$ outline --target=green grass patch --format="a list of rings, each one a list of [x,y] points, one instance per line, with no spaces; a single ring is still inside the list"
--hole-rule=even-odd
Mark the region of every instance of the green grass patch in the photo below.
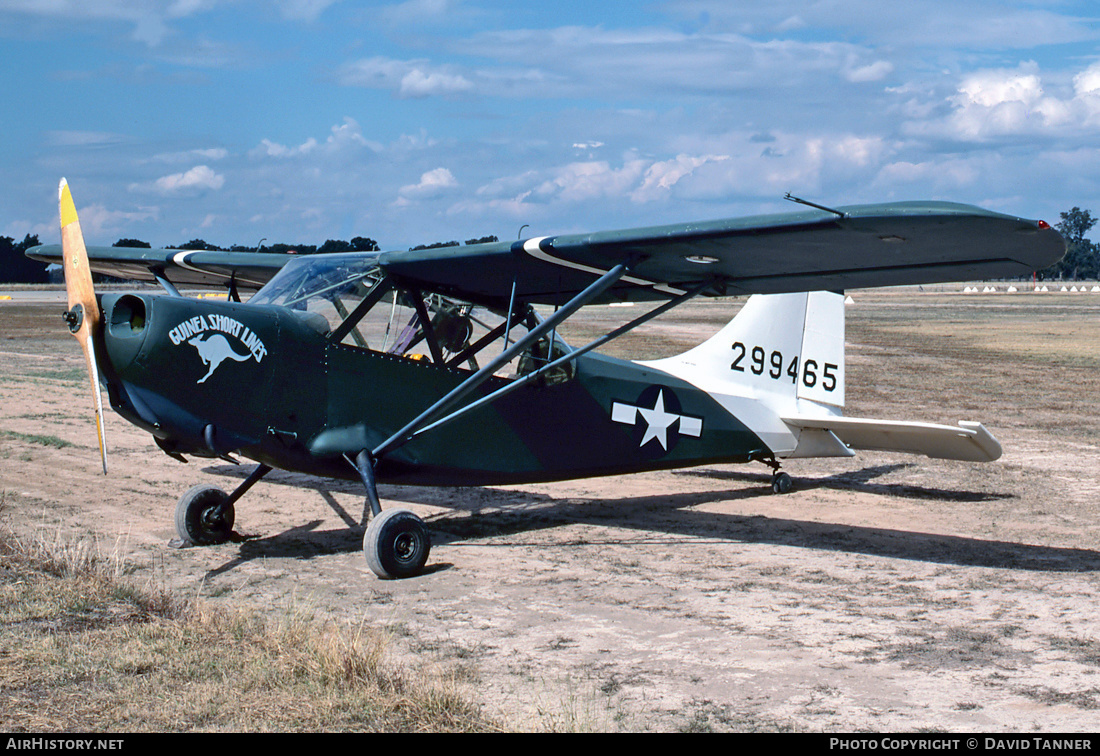
[[[26,443],[50,447],[58,449],[75,446],[72,442],[67,441],[55,435],[37,434],[32,434],[6,430],[0,430],[0,436],[12,438]]]
[[[59,381],[72,384],[82,384],[88,382],[88,374],[83,367],[73,367],[71,368],[63,368],[27,371],[26,375],[30,377]]]

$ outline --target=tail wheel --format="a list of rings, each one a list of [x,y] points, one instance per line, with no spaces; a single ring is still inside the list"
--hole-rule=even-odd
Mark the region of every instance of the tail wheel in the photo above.
[[[775,494],[785,494],[790,492],[794,486],[791,478],[786,472],[777,472],[773,475],[772,484],[772,489]]]
[[[418,574],[427,562],[431,544],[428,530],[422,519],[408,510],[388,509],[373,517],[364,535],[363,550],[368,566],[379,577],[384,579],[403,578]]]
[[[197,545],[207,545],[223,543],[231,538],[235,515],[233,504],[227,504],[228,496],[224,491],[210,485],[197,485],[186,492],[178,501],[175,512],[175,525],[178,537],[186,543]]]

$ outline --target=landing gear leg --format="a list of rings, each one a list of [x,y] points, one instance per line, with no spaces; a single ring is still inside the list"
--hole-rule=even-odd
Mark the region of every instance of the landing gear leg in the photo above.
[[[259,464],[250,474],[228,497],[227,503],[231,506],[238,500],[257,482],[273,469],[269,466],[264,464]]]
[[[235,518],[235,502],[273,468],[261,463],[230,495],[211,485],[197,485],[190,489],[178,500],[174,518],[177,535],[182,545],[209,545],[222,543],[230,539]]]
[[[376,481],[374,473],[374,461],[369,452],[364,449],[356,456],[356,466],[366,491],[366,496],[371,512],[372,518],[378,517],[381,513],[380,501],[377,494]]]
[[[403,578],[419,574],[427,561],[430,550],[430,535],[422,519],[412,512],[404,509],[391,509],[383,512],[378,498],[374,470],[374,461],[365,449],[356,458],[356,465],[365,488],[372,516],[363,537],[363,550],[368,567],[381,579]]]

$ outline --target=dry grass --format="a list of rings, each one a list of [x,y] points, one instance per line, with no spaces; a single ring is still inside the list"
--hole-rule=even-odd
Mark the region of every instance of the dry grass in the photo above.
[[[0,533],[0,717],[7,731],[145,732],[159,731],[481,731],[501,729],[461,695],[455,682],[442,673],[400,667],[388,661],[388,636],[369,627],[343,628],[291,613],[273,618],[183,601],[156,586],[134,584],[117,554],[103,554],[95,544],[20,540],[6,530]]]

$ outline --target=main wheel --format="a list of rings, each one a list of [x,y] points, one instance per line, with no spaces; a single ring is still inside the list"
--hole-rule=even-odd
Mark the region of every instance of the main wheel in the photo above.
[[[778,472],[773,476],[772,483],[772,489],[774,493],[781,494],[785,494],[791,491],[793,486],[792,480],[788,474],[784,472]]]
[[[373,517],[364,535],[363,550],[368,566],[380,578],[387,579],[408,577],[419,573],[427,561],[431,545],[429,533],[423,521],[411,511],[400,509],[388,509]]]
[[[178,500],[175,512],[175,525],[177,534],[182,541],[196,545],[206,545],[222,543],[230,538],[235,517],[234,506],[225,504],[229,496],[223,491],[210,485],[196,485],[189,490]]]

